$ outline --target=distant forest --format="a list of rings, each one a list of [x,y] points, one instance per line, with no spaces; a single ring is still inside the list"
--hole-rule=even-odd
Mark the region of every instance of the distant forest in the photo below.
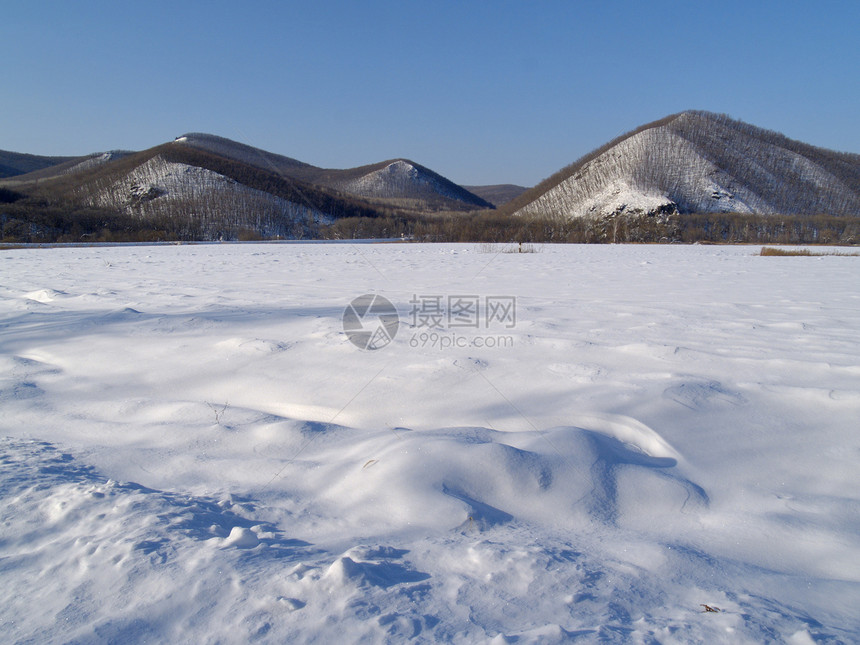
[[[847,245],[860,243],[860,218],[853,216],[754,215],[730,213],[685,214],[632,216],[620,215],[601,218],[564,220],[556,217],[519,217],[491,211],[482,211],[468,214],[457,213],[413,218],[384,217],[371,219],[357,218],[342,219],[322,230],[322,237],[330,239],[386,238],[403,236],[420,242],[629,243],[704,243],[836,244]]]
[[[0,241],[7,243],[127,242],[290,239],[335,239],[398,238],[424,242],[627,243],[695,243],[860,244],[860,218],[853,216],[756,215],[727,213],[648,215],[638,216],[620,215],[591,219],[564,220],[558,217],[522,217],[489,210],[426,214],[395,212],[371,214],[366,209],[358,216],[345,215],[330,223],[309,222],[294,226],[283,236],[266,236],[229,218],[221,222],[195,222],[194,218],[165,215],[143,219],[112,209],[58,203],[0,188]]]

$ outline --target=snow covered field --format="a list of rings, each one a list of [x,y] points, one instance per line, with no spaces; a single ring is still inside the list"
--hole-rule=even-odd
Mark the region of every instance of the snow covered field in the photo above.
[[[5,250],[0,255],[0,641],[6,643],[486,642],[751,643],[854,643],[860,639],[860,259],[849,257],[757,257],[758,247],[546,246],[539,253],[511,254],[471,245],[246,244]],[[358,350],[343,332],[342,313],[355,296],[378,293],[396,306],[401,321],[393,342],[373,351]]]

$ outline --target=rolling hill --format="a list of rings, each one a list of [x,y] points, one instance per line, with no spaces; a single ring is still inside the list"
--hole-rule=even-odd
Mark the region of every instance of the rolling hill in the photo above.
[[[645,125],[602,146],[518,197],[506,206],[506,211],[518,215],[537,215],[568,219],[609,216],[683,213],[732,213],[800,215],[860,215],[860,156],[818,148],[722,115],[698,111],[688,111]]]
[[[74,157],[50,156],[44,156],[13,152],[9,151],[0,151],[0,179],[26,174],[67,162],[77,158]]]
[[[327,169],[211,134],[189,133],[141,152],[115,151],[70,158],[0,153],[0,164],[15,176],[0,178],[0,242],[190,240],[328,237],[338,239],[365,237],[406,237],[425,241],[538,242],[612,242],[683,241],[857,244],[860,234],[860,155],[832,151],[789,139],[783,135],[713,113],[689,110],[648,124],[605,144],[531,189],[508,184],[462,187],[410,159],[399,158],[348,169]]]
[[[499,184],[495,185],[471,186],[464,186],[465,189],[498,207],[503,205],[519,196],[527,190],[527,187],[511,184]]]
[[[492,204],[427,168],[408,159],[394,159],[350,169],[325,169],[290,158],[212,135],[196,133],[191,133],[178,137],[175,142],[184,146],[213,153],[235,161],[241,162],[265,171],[274,172],[306,183],[374,201],[382,205],[418,210],[469,210],[477,208],[491,208]]]
[[[141,152],[112,152],[71,159],[2,181],[3,186],[27,197],[31,211],[38,205],[78,209],[95,209],[101,213],[112,213],[131,220],[138,227],[150,227],[184,239],[234,239],[242,235],[266,237],[296,237],[315,236],[321,227],[343,218],[412,217],[433,211],[468,211],[493,208],[491,204],[425,167],[403,158],[347,170],[324,169],[213,135],[191,133]]]

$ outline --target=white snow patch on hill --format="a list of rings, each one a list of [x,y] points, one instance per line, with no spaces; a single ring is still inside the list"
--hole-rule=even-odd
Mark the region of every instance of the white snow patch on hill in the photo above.
[[[175,217],[189,217],[212,222],[211,227],[223,226],[223,222],[233,220],[255,228],[263,236],[287,235],[292,225],[312,221],[316,223],[330,223],[333,218],[306,204],[298,204],[243,185],[232,179],[205,168],[167,161],[159,155],[148,160],[119,180],[99,190],[94,200],[96,206],[122,209],[145,218],[160,215]]]
[[[669,212],[676,210],[676,205],[666,195],[653,192],[646,192],[634,189],[627,183],[622,181],[608,184],[597,193],[589,196],[582,203],[582,209],[591,216],[599,216],[623,213],[627,214],[640,215],[664,211]],[[547,200],[553,200],[550,196]]]
[[[653,212],[665,206],[676,206],[695,211],[716,210],[722,212],[751,212],[753,207],[768,207],[758,202],[756,196],[744,193],[735,194],[728,189],[732,179],[699,154],[690,142],[665,128],[653,128],[631,136],[585,165],[580,172],[566,180],[523,208],[521,212],[529,214],[552,213],[564,213],[574,217],[611,215],[620,212],[643,214]],[[671,192],[706,196],[704,202],[678,205],[669,196]]]
[[[392,198],[400,197],[413,198],[433,198],[441,196],[456,200],[462,199],[462,195],[448,186],[404,160],[397,160],[380,169],[354,179],[338,183],[337,187],[342,190],[358,196]]]
[[[663,125],[648,128],[628,137],[585,164],[576,172],[519,210],[519,214],[570,217],[601,217],[621,212],[647,214],[673,207],[683,213],[735,212],[740,213],[794,213],[799,203],[806,209],[815,208],[812,204],[831,204],[829,208],[814,211],[856,212],[857,192],[813,160],[787,147],[784,139],[756,128],[697,113],[684,113]],[[843,164],[856,165],[856,161],[843,160]]]
[[[64,170],[62,174],[73,174],[103,165],[119,157],[124,156],[129,153],[119,153],[110,151],[108,152],[92,155],[86,159]]]
[[[240,186],[237,182],[207,169],[180,163],[166,161],[162,156],[156,156],[137,167],[125,177],[114,184],[99,197],[99,205],[119,208],[140,200],[151,200],[166,195],[176,199],[200,198],[212,193],[225,192]]]

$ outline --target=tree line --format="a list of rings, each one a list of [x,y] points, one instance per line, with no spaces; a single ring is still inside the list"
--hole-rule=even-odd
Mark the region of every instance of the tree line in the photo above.
[[[318,211],[292,204],[286,213],[284,203],[268,195],[231,195],[232,202],[214,194],[202,199],[142,200],[139,209],[126,209],[113,206],[97,206],[80,199],[66,199],[0,188],[0,241],[8,243],[188,241],[221,240],[397,238],[426,242],[555,243],[669,243],[860,244],[860,217],[841,215],[756,215],[736,213],[672,213],[641,215],[619,214],[593,218],[566,218],[556,213],[525,217],[494,210],[419,214],[398,210],[345,212],[338,218],[320,218]]]
[[[340,220],[321,230],[322,237],[329,239],[389,238],[400,237],[422,242],[555,243],[691,243],[860,244],[860,218],[852,216],[756,215],[736,213],[675,214],[665,215],[618,215],[596,218],[566,219],[548,216],[526,218],[514,217],[494,211],[479,211],[467,214],[451,213],[433,216],[405,217],[349,218]]]
[[[0,203],[0,241],[7,243],[118,242],[292,239],[336,239],[399,238],[422,242],[555,243],[695,243],[828,244],[843,245],[860,244],[860,218],[844,216],[755,215],[731,213],[632,217],[622,215],[593,219],[564,220],[550,217],[518,218],[496,212],[454,213],[435,215],[383,215],[375,217],[345,217],[324,225],[309,219],[295,221],[287,228],[275,230],[243,221],[219,222],[199,217],[196,213],[162,213],[143,219],[115,210],[76,205],[48,205],[29,198],[11,203]]]

